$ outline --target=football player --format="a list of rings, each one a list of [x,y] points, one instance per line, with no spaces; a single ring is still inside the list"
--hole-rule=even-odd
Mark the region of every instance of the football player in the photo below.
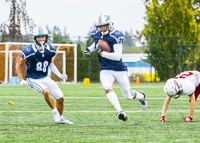
[[[167,111],[171,98],[175,98],[176,99],[180,97],[182,95],[188,95],[189,97],[190,107],[190,111],[189,116],[184,118],[185,122],[190,122],[192,121],[195,108],[195,104],[198,97],[200,93],[200,72],[196,71],[186,71],[184,72],[183,72],[174,77],[175,78],[168,79],[164,87],[164,91],[167,96],[162,109],[162,115],[160,121],[161,122],[165,122],[165,115]]]
[[[113,20],[111,16],[107,14],[102,14],[97,18],[96,29],[91,32],[91,36],[94,40],[95,42],[83,52],[87,55],[89,56],[93,51],[97,50],[98,57],[100,62],[100,81],[108,99],[112,104],[114,106],[118,113],[118,118],[121,120],[126,121],[128,118],[126,114],[122,109],[119,103],[118,98],[116,94],[113,90],[112,86],[115,80],[117,81],[123,94],[126,99],[139,99],[142,109],[146,109],[147,107],[147,102],[145,94],[143,91],[138,92],[134,90],[131,90],[129,79],[127,72],[127,67],[123,64],[122,59],[122,53],[123,43],[125,39],[123,34],[119,31],[118,30],[114,30]],[[109,44],[111,53],[109,53],[101,50],[101,47],[98,46],[98,41],[101,39],[105,41]]]
[[[56,48],[51,45],[47,43],[48,39],[48,33],[47,29],[43,26],[36,26],[33,30],[32,34],[34,42],[34,43],[23,48],[21,52],[21,57],[19,61],[17,62],[16,66],[16,70],[22,86],[26,86],[27,85],[34,90],[44,95],[44,98],[47,103],[52,110],[54,114],[54,122],[60,124],[73,124],[73,123],[69,121],[64,119],[63,115],[64,105],[64,99],[62,91],[60,89],[56,83],[51,78],[47,76],[48,70],[48,68],[61,79],[66,79],[68,78],[66,74],[61,74],[58,70],[56,66],[54,64],[53,58],[56,54]],[[27,69],[26,76],[25,74],[26,80],[23,79],[23,76],[20,68],[22,64],[23,64],[26,63]],[[56,104],[55,106],[54,100],[52,96],[56,99]]]

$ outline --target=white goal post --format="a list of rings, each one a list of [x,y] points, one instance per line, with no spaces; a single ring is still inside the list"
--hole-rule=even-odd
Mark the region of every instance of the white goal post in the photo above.
[[[60,62],[60,68],[61,68],[60,72],[66,73],[66,69],[68,70],[68,66],[66,68],[67,60],[70,59],[71,59],[70,64],[67,64],[72,66],[71,67],[71,71],[69,75],[69,70],[68,73],[68,83],[77,83],[77,45],[75,44],[50,44],[57,48],[58,47],[61,49],[56,53],[64,55],[62,56],[56,56],[56,59],[59,58],[56,63]],[[5,45],[5,49],[3,52],[0,47],[0,53],[4,53],[5,55],[5,76],[3,84],[4,83],[8,84],[8,76],[9,74],[9,78],[13,77],[13,58],[14,60],[13,54],[20,54],[21,56],[21,49],[25,46],[32,44],[32,43],[11,42],[10,42],[5,42],[7,43],[1,43],[0,45]],[[70,55],[74,58],[68,58],[66,59],[66,55]],[[63,83],[65,83],[65,80],[63,80]],[[0,67],[2,66],[0,63]],[[72,54],[73,51],[73,56]],[[74,73],[71,73],[72,72]]]

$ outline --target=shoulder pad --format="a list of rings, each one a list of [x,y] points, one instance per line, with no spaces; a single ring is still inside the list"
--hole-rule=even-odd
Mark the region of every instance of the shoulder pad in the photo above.
[[[94,34],[98,33],[98,31],[96,29],[92,31],[91,34],[92,35],[96,35]]]
[[[50,44],[47,44],[47,49],[48,49],[53,52],[56,52],[56,48]],[[48,48],[48,46],[49,46],[49,47]]]
[[[34,44],[30,44],[32,45],[25,46],[22,50],[21,53],[22,59],[26,59],[32,55],[36,54],[35,53],[35,51],[32,46],[34,46]]]
[[[115,39],[117,43],[124,43],[125,38],[123,34],[119,31],[118,30],[114,30],[114,31],[110,33],[110,36],[114,38]]]

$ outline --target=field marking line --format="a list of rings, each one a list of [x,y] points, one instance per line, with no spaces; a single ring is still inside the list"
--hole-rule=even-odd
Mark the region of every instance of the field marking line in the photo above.
[[[23,103],[15,103],[15,105],[42,105],[46,106],[48,104],[37,104]],[[72,105],[76,106],[75,105],[90,106],[96,106],[96,104],[88,104],[90,105],[86,104],[81,104],[77,103],[79,104],[65,104],[63,105],[68,105],[66,106],[70,105],[74,106]],[[181,106],[173,105],[169,105],[169,107],[187,107],[187,108],[191,106]],[[140,107],[137,105],[131,105],[131,107]],[[155,105],[148,105],[148,108],[150,106],[151,107],[155,107]],[[164,105],[156,105],[156,107],[161,107]],[[5,105],[6,104],[7,106],[8,103],[0,103],[1,106],[1,104]],[[194,106],[196,107],[200,107],[200,106]]]
[[[164,88],[164,84],[163,86],[131,86],[131,88]],[[121,88],[118,86],[113,86],[113,88]],[[102,88],[102,85],[101,87],[99,86],[98,88]]]
[[[118,111],[63,111],[66,113],[115,113]],[[36,113],[34,112],[39,113],[52,113],[52,111],[0,111],[0,113],[6,113],[4,112],[11,113]],[[143,113],[148,112],[162,112],[162,110],[159,110],[155,111],[125,111],[123,112],[130,113],[136,113],[145,112]],[[169,110],[166,112],[189,112],[189,108],[188,110]],[[200,112],[200,110],[195,110],[195,112]]]
[[[0,98],[28,98],[26,99],[31,98],[45,98],[43,97],[39,97],[29,96],[31,97],[25,96],[0,96]],[[74,99],[84,98],[89,99],[107,99],[107,97],[65,97],[63,98]],[[159,100],[162,99],[160,100],[165,99],[167,98],[148,98],[147,96],[147,99],[157,99]],[[179,98],[179,100],[190,100],[187,98]],[[118,99],[126,99],[123,97],[118,97]]]

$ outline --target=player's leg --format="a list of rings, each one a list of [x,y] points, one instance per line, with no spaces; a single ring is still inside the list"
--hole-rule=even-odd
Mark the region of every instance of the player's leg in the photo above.
[[[135,90],[131,90],[130,83],[128,75],[126,71],[116,71],[113,73],[116,79],[117,83],[118,83],[123,94],[125,98],[130,100],[131,99],[139,99],[141,107],[143,108],[141,109],[146,109],[147,107],[148,102],[147,102],[145,94],[143,91],[138,92]]]
[[[49,90],[47,86],[41,82],[43,80],[37,79],[27,78],[28,86],[38,92],[43,94],[44,96],[44,98],[47,103],[52,110],[54,114],[54,122],[58,123],[59,121],[60,123],[60,115],[56,107],[53,99],[50,94]]]
[[[118,98],[115,92],[113,91],[112,86],[115,80],[115,79],[110,70],[104,70],[100,71],[100,81],[102,85],[103,89],[105,92],[108,99],[120,115],[118,114],[118,118],[120,116],[119,120],[120,119],[121,120],[126,120],[128,119],[125,113],[123,112],[118,100]],[[122,117],[121,118],[122,113],[125,116],[123,116],[124,118],[122,119],[121,119]],[[126,116],[127,119],[125,119]]]
[[[56,100],[56,107],[59,112],[61,121],[60,124],[73,124],[73,123],[69,121],[64,119],[63,115],[64,107],[64,97],[62,92],[58,86],[55,81],[54,81],[50,78],[49,77],[45,77],[43,81],[48,88],[50,93]]]

